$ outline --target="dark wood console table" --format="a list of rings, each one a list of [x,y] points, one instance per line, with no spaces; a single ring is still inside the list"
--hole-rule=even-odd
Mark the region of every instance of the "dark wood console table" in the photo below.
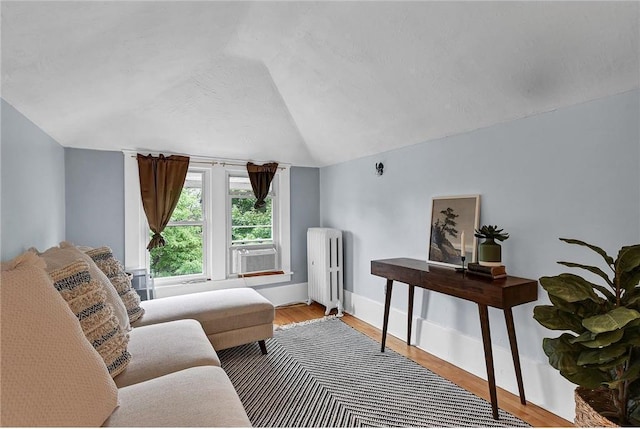
[[[406,258],[391,259],[371,261],[371,274],[387,279],[381,350],[384,353],[385,347],[393,281],[409,284],[407,345],[410,345],[414,292],[415,286],[471,301],[478,304],[492,410],[494,419],[498,419],[498,410],[488,311],[489,306],[502,309],[504,313],[516,375],[521,404],[526,404],[512,311],[512,307],[537,300],[538,281],[510,276],[502,279],[492,280],[470,275],[465,276],[451,268],[429,265],[424,261]]]

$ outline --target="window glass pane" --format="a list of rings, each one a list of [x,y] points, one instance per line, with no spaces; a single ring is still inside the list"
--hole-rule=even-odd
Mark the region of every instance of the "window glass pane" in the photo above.
[[[266,206],[263,211],[253,209],[256,199],[254,198],[232,198],[232,210],[231,214],[232,220],[232,244],[253,244],[272,243],[272,199],[267,197]]]
[[[172,222],[179,221],[198,221],[203,219],[202,200],[202,190],[203,174],[196,172],[189,172],[187,175],[184,186],[177,205],[172,215],[171,220]]]
[[[249,178],[247,177],[241,177],[229,176],[229,194],[235,196],[239,196],[254,197],[254,195]],[[273,183],[270,183],[269,194],[273,196]]]
[[[151,269],[153,276],[157,278],[164,277],[197,274],[203,273],[203,239],[202,226],[167,226],[162,234],[167,244],[163,247],[159,247],[150,251]],[[150,231],[150,235],[154,234]]]

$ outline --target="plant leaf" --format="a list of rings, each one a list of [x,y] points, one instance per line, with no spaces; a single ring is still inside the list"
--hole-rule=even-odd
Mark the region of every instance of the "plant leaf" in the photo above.
[[[609,379],[605,373],[594,368],[582,368],[580,372],[572,373],[567,373],[563,371],[559,371],[561,375],[571,382],[580,386],[585,387],[590,389],[594,389],[600,386],[609,381]]]
[[[617,270],[623,272],[628,272],[640,268],[640,244],[636,245],[630,246],[625,246],[620,249],[615,265]]]
[[[569,342],[576,343],[580,343],[582,346],[595,349],[608,346],[621,340],[624,334],[624,330],[614,330],[614,331],[598,334],[594,334],[590,331],[586,331],[579,336],[575,338]]]
[[[622,340],[623,343],[636,347],[640,347],[640,327],[638,326],[631,327],[627,326],[624,330],[624,336]]]
[[[625,306],[632,306],[635,304],[640,302],[640,294],[637,294],[627,301],[625,302],[624,300],[622,301]],[[627,296],[626,294],[625,297]]]
[[[584,365],[595,364],[599,365],[607,363],[614,360],[627,352],[627,346],[618,344],[612,346],[596,349],[583,351],[578,357],[577,361],[577,365],[581,366]]]
[[[610,291],[604,287],[599,285],[593,284],[592,283],[592,287],[602,293],[608,301],[613,303],[617,300],[616,299],[615,295]]]
[[[640,427],[640,406],[637,406],[631,413],[629,416],[629,421],[631,424],[631,426],[638,427]]]
[[[578,307],[580,303],[569,303],[564,300],[563,299],[553,295],[549,295],[549,298],[552,304],[560,310],[565,311],[571,313],[578,314]],[[590,301],[582,301],[585,302],[592,302]]]
[[[581,323],[581,319],[575,315],[561,310],[553,306],[536,306],[534,309],[534,319],[540,323],[540,324],[548,329],[555,330],[569,330],[573,331],[577,334],[579,334],[585,330]]]
[[[640,313],[635,310],[622,307],[618,307],[604,314],[587,318],[582,321],[582,324],[585,328],[594,333],[600,333],[613,331],[622,328],[632,321],[640,318]]]
[[[621,288],[625,290],[625,293],[631,293],[635,290],[640,288],[640,268],[637,269],[620,273],[619,278]]]
[[[640,427],[640,381],[631,382],[629,388],[629,395],[631,399],[628,402],[628,408],[631,412],[629,414],[629,420],[631,424],[637,427]]]
[[[640,359],[635,359],[631,364],[625,373],[624,372],[621,378],[619,379],[624,381],[628,380],[632,382],[637,380],[640,379]]]
[[[603,300],[600,304],[589,300],[580,301],[572,303],[568,303],[560,298],[552,295],[548,295],[552,303],[562,310],[576,315],[581,319],[604,313],[615,307],[609,301]],[[561,304],[559,307],[557,303]]]
[[[573,344],[592,340],[598,335],[586,330],[583,332],[578,336],[568,340],[570,344]]]
[[[561,375],[573,383],[589,388],[595,388],[610,380],[607,374],[595,368],[587,368],[577,365],[577,359],[583,349],[580,345],[574,345],[569,342],[573,337],[571,334],[565,333],[556,339],[543,338],[543,348],[545,353],[549,359],[549,364],[560,371]]]
[[[630,246],[625,246],[620,249],[615,265],[616,275],[618,276],[619,286],[627,293],[632,292],[638,285],[640,281],[640,244],[636,245]]]
[[[560,240],[570,244],[575,244],[587,247],[601,255],[609,266],[613,265],[614,261],[612,257],[607,254],[604,250],[599,247],[592,245],[580,240],[563,238],[559,238]]]
[[[599,303],[604,300],[596,295],[592,288],[590,283],[579,276],[567,273],[564,273],[557,276],[547,277],[540,277],[539,282],[549,295],[557,296],[569,303],[586,300],[590,300]]]
[[[571,334],[565,333],[559,337],[554,339],[548,338],[543,338],[543,350],[549,359],[549,363],[557,370],[566,372],[572,374],[576,372],[579,368],[577,365],[577,358],[583,349],[578,345],[574,345],[569,342],[570,339],[574,338]]]
[[[603,270],[597,267],[576,263],[569,262],[563,261],[558,261],[557,263],[568,267],[575,268],[579,268],[584,269],[593,273],[599,276],[605,280],[610,286],[614,286],[613,282]]]
[[[597,367],[597,369],[604,371],[609,371],[618,369],[622,365],[626,363],[628,359],[628,354],[623,354],[615,359],[609,362],[603,364],[597,365],[587,365],[587,367]],[[615,382],[615,378],[614,381],[610,381],[609,383]]]

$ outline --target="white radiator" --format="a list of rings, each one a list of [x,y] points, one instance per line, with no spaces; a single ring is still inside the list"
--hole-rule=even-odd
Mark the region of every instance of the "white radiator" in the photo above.
[[[265,271],[272,271],[276,269],[277,252],[275,248],[247,249],[233,249],[232,268],[232,273],[239,274],[244,274]]]
[[[339,318],[343,315],[344,292],[343,281],[343,260],[342,231],[328,228],[309,228],[307,234],[308,281],[309,305],[313,300],[327,307],[324,315],[328,315],[331,309],[337,308]]]

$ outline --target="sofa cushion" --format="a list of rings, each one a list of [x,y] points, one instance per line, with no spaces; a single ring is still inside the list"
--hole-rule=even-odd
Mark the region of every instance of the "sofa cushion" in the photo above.
[[[207,365],[220,366],[220,362],[216,353],[207,338],[200,324],[194,320],[187,319],[136,328],[131,331],[128,349],[132,356],[132,360],[125,370],[114,379],[118,387],[122,387],[137,383],[192,367]]]
[[[82,260],[88,263],[90,275],[101,284],[107,294],[107,301],[112,305],[122,331],[127,332],[131,330],[129,319],[127,314],[127,310],[118,293],[107,277],[98,267],[89,256],[67,242],[62,242],[60,247],[53,247],[40,254],[47,264],[47,269],[50,270],[61,268],[69,264],[78,260]]]
[[[274,316],[274,307],[272,303],[254,290],[249,288],[236,288],[204,292],[145,301],[142,304],[145,309],[145,315],[132,326],[141,326],[179,319],[188,318],[198,320],[201,324],[206,334],[209,335],[259,325],[272,323]]]
[[[103,425],[110,427],[225,427],[250,427],[251,425],[241,402],[234,388],[226,374],[220,367],[208,366],[200,366],[173,373],[119,389],[120,405]]]
[[[49,275],[54,282],[54,286],[60,293],[78,319],[86,338],[102,357],[107,368],[113,378],[125,369],[132,356],[127,352],[128,335],[123,333],[114,314],[112,306],[106,302],[106,293],[101,285],[90,276],[87,262],[79,260],[65,267],[50,271]]]
[[[132,323],[139,319],[144,313],[144,309],[140,305],[140,297],[132,287],[131,280],[124,270],[123,266],[114,256],[110,248],[106,246],[98,248],[92,249],[86,252],[93,260],[96,264],[106,275],[118,292],[121,299],[126,307],[129,320]]]
[[[33,253],[29,252],[3,265],[1,275],[1,343],[0,426],[100,426],[117,406],[117,389],[100,356],[87,340],[76,317],[59,293],[55,290],[51,279],[44,270],[45,262]]]

